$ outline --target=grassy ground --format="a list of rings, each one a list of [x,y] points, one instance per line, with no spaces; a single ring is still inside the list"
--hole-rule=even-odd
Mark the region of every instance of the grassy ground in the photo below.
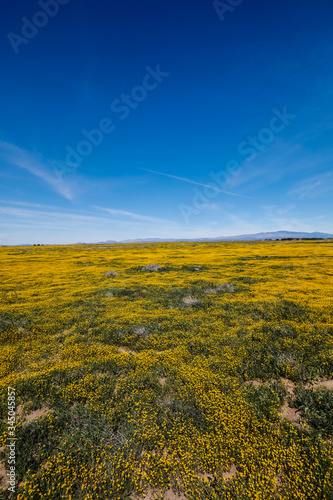
[[[0,345],[0,445],[0,478],[8,468],[7,387],[14,387],[16,395],[16,491],[0,490],[0,499],[36,500],[83,499],[89,500],[154,498],[199,500],[228,499],[333,499],[333,401],[331,380],[333,376],[333,241],[196,243],[0,248]],[[143,266],[158,262],[160,271],[143,271]],[[118,275],[104,277],[112,269]]]

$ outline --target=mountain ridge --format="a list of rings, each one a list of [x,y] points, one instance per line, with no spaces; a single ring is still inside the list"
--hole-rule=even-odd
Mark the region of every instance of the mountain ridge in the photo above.
[[[292,238],[319,238],[328,239],[333,238],[333,235],[328,233],[314,232],[311,233],[305,232],[288,231],[282,230],[280,231],[255,233],[230,236],[223,236],[208,238],[144,238],[120,240],[121,241],[111,240],[102,241],[95,243],[76,243],[79,244],[116,244],[137,243],[170,242],[191,242],[220,241],[251,241],[260,240]]]

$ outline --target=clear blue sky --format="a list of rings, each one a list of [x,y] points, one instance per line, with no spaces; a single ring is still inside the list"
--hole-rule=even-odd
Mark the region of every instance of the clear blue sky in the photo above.
[[[204,0],[179,1],[127,0],[116,2],[97,0],[3,0],[1,17],[0,142],[0,244],[67,243],[151,237],[209,237],[285,229],[290,230],[333,232],[333,152],[332,148],[333,116],[333,5],[331,0],[231,0],[217,4]]]

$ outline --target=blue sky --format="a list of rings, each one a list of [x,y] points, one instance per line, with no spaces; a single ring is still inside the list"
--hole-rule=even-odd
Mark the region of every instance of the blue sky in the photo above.
[[[333,232],[332,212],[333,170],[333,87],[333,3],[329,0],[270,0],[230,0],[215,2],[201,0],[157,2],[152,0],[112,2],[97,0],[3,0],[1,20],[0,141],[0,244],[90,242],[150,237],[171,238],[209,237],[278,230]]]

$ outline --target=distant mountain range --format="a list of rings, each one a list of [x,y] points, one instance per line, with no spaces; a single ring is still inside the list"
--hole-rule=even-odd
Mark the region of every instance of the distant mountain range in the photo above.
[[[218,241],[248,241],[272,239],[273,240],[288,238],[333,238],[332,234],[317,232],[308,233],[304,232],[280,231],[274,232],[265,232],[253,234],[247,234],[231,236],[223,236],[211,238],[201,238],[191,239],[179,238],[175,239],[169,238],[170,239],[156,238],[130,239],[119,241],[111,240],[101,241],[93,244],[111,244],[132,243],[142,243],[165,242],[195,242]],[[84,243],[80,242],[79,244],[91,244],[93,243]]]

